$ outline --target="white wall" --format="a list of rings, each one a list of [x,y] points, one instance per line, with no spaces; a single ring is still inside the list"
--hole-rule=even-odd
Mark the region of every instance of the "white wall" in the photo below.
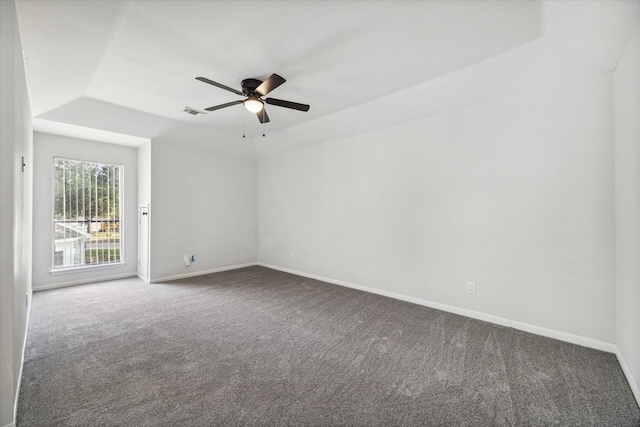
[[[152,140],[151,145],[151,245],[151,280],[162,280],[170,277],[200,274],[210,271],[256,262],[257,225],[256,164],[254,160],[181,145],[179,140]],[[183,261],[184,255],[195,255],[196,262],[187,267]]]
[[[614,74],[615,156],[615,202],[616,224],[616,341],[622,359],[621,362],[631,378],[630,383],[638,401],[640,401],[640,222],[640,24],[636,29]]]
[[[84,283],[90,281],[137,275],[137,250],[138,228],[137,214],[138,208],[138,164],[136,148],[41,133],[34,133],[34,197],[33,242],[33,286],[34,290],[66,284]],[[112,266],[93,270],[52,275],[52,262],[51,249],[53,244],[52,229],[52,191],[53,187],[52,178],[53,156],[59,156],[73,159],[118,164],[124,165],[124,181],[123,218],[121,222],[121,234],[123,238],[123,253],[124,265]]]
[[[150,142],[138,148],[138,205],[145,205],[150,203],[151,193],[151,144]]]
[[[2,208],[0,212],[0,426],[14,425],[15,409],[23,360],[23,351],[26,338],[28,313],[27,300],[30,305],[31,290],[32,176],[33,167],[31,114],[26,84],[22,51],[16,17],[14,1],[0,1],[0,107],[0,204]],[[26,166],[22,173],[21,161],[24,155]]]
[[[303,149],[270,156],[259,161],[258,181],[259,261],[266,264],[532,324],[609,343],[615,341],[612,81],[609,75],[579,83]],[[477,282],[477,295],[465,293],[467,280]]]

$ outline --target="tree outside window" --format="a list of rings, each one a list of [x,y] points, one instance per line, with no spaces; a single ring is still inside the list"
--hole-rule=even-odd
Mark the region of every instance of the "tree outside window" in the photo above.
[[[75,160],[55,157],[54,166],[53,265],[54,270],[118,263],[122,262],[121,231],[121,186],[123,169],[122,165],[116,165]]]

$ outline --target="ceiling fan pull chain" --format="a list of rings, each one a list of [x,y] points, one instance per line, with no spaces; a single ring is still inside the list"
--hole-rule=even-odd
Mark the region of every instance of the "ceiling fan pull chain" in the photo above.
[[[262,122],[263,128],[263,137],[265,137],[265,109],[263,106],[262,112],[263,118]]]
[[[242,115],[243,133],[243,138],[245,138],[245,115],[247,114],[243,111]]]

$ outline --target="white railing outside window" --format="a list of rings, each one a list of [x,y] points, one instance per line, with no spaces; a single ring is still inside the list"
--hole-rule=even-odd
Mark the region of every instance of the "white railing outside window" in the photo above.
[[[53,253],[53,270],[61,270],[84,267],[121,263],[123,258],[122,250],[121,201],[123,166],[83,161],[54,157]]]

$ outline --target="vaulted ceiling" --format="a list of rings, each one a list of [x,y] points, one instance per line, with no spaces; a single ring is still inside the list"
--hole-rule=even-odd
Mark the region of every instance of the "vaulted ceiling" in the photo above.
[[[578,1],[250,1],[97,1],[17,0],[17,8],[35,129],[45,131],[100,139],[136,145],[146,140],[169,138],[190,145],[253,157],[284,149],[320,143],[570,83],[614,70],[640,16],[640,0]],[[264,79],[274,72],[288,80],[268,96],[312,105],[307,113],[267,105],[271,122],[263,126],[239,105],[196,117],[181,111],[185,105],[199,110],[238,99],[237,95],[195,80],[200,75],[238,89],[243,78]]]

